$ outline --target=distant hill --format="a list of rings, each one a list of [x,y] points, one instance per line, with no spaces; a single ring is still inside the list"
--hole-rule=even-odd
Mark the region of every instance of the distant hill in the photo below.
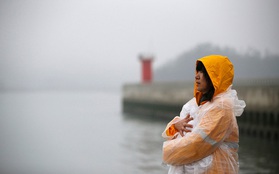
[[[235,79],[251,79],[274,78],[279,78],[279,55],[274,55],[268,54],[262,57],[259,51],[255,50],[250,50],[249,52],[242,54],[238,53],[235,49],[227,47],[221,48],[212,44],[208,43],[204,43],[197,46],[191,50],[183,53],[176,58],[160,67],[154,70],[154,81],[189,81],[194,79],[195,67],[195,63],[197,59],[207,55],[214,54],[220,54],[226,56],[231,60],[234,65],[235,71]]]

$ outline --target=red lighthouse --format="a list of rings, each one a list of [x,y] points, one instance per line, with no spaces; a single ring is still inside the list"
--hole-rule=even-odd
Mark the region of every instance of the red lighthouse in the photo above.
[[[152,62],[154,59],[152,55],[141,55],[143,54],[139,55],[139,59],[140,59],[142,66],[141,64],[142,68],[142,83],[148,83],[152,82],[152,75],[153,77],[152,70]]]

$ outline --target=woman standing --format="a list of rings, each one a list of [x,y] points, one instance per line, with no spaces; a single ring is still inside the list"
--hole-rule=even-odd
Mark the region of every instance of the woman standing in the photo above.
[[[196,70],[194,90],[194,98],[187,102],[183,107],[179,117],[175,117],[167,126],[162,136],[168,140],[163,143],[163,162],[170,165],[169,174],[178,173],[193,173],[198,174],[202,173],[213,174],[223,173],[234,174],[238,173],[239,168],[238,159],[238,149],[239,135],[237,122],[235,116],[240,116],[244,110],[245,102],[238,99],[236,91],[231,89],[233,81],[234,73],[233,65],[227,57],[219,55],[210,55],[197,60],[196,65]],[[193,119],[193,123],[189,123]]]

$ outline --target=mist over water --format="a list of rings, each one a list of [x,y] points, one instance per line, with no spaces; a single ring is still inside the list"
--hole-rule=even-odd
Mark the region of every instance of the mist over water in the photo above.
[[[158,174],[167,173],[167,167],[162,165],[161,156],[161,152],[163,140],[161,134],[166,125],[166,121],[152,119],[142,116],[123,114],[121,111],[121,92],[85,91],[41,91],[23,92],[0,92],[0,173],[25,174],[33,173],[44,174],[59,174],[63,173],[72,174],[81,173],[85,174],[98,173],[110,174],[135,173],[144,174],[142,173]],[[255,173],[274,173],[278,172],[278,149],[272,144],[248,137],[241,136],[240,147],[240,166],[242,174]]]
[[[121,101],[119,93],[87,92],[89,91],[67,92],[46,91],[44,92],[33,92],[1,93],[0,96],[1,101],[0,106],[0,139],[1,143],[0,148],[0,169],[1,173],[66,173],[130,173],[148,171],[165,171],[160,165],[161,161],[160,157],[161,145],[159,133],[161,131],[160,124],[141,121],[134,121],[126,118],[121,112]]]
[[[42,0],[38,1],[34,0],[0,0],[0,88],[5,90],[14,89],[101,89],[109,87],[120,87],[123,83],[140,81],[140,66],[137,55],[144,53],[151,53],[155,55],[154,68],[158,68],[176,57],[202,43],[211,43],[226,50],[226,47],[232,48],[241,53],[249,52],[258,56],[278,54],[279,36],[278,8],[279,4],[277,0],[252,0],[242,1],[230,0],[222,2],[214,0],[217,4],[203,0],[196,1],[140,0],[129,1],[121,0],[76,0],[70,1],[62,0],[54,1]],[[257,73],[268,71],[257,69]],[[190,66],[196,62],[187,61]]]

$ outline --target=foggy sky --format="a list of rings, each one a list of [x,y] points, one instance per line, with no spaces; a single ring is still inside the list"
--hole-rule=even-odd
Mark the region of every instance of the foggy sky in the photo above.
[[[262,54],[269,52],[279,55],[279,25],[278,14],[279,2],[275,0],[249,0],[243,1],[239,0],[217,1],[197,0],[193,1],[187,0],[87,0],[77,0],[73,1],[61,0],[0,0],[0,84],[2,88],[25,87],[86,86],[101,87],[114,85],[118,86],[127,82],[140,82],[140,64],[137,57],[141,53],[153,53],[156,57],[154,64],[155,68],[174,58],[182,52],[190,49],[203,42],[208,42],[222,46],[230,46],[243,53],[251,48],[260,50]]]

